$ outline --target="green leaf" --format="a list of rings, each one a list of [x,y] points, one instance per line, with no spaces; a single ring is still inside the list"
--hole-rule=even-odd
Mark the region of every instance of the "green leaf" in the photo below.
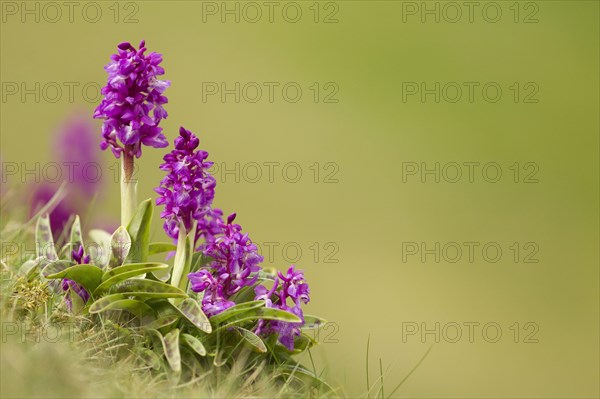
[[[162,263],[133,263],[119,266],[104,273],[102,277],[102,282],[95,291],[99,293],[107,290],[116,283],[126,280],[129,278],[147,273],[152,271],[165,269],[169,267],[169,265]]]
[[[105,307],[99,308],[94,308],[94,311],[92,311],[92,306],[96,304],[97,300],[90,308],[90,313],[97,313],[112,310],[122,310],[127,311],[141,318],[148,316],[153,316],[154,312],[152,308],[143,302],[138,300],[130,299],[119,299],[108,302]]]
[[[76,215],[73,223],[71,227],[70,238],[70,243],[72,246],[73,250],[77,250],[79,247],[83,245],[83,242],[81,228],[80,219],[78,215]]]
[[[147,278],[151,279],[156,281],[167,282],[171,276],[169,272],[170,268],[170,265],[169,268],[153,272],[147,275]]]
[[[294,353],[300,353],[308,349],[317,344],[319,343],[307,335],[306,334],[302,334],[299,336],[295,337],[294,342]]]
[[[113,234],[111,238],[111,253],[108,268],[111,269],[120,266],[124,263],[126,258],[130,251],[131,247],[131,238],[129,234],[124,226],[120,226]]]
[[[55,246],[50,225],[49,215],[46,213],[38,218],[35,235],[36,239],[36,256],[45,258],[50,261],[58,260],[58,257]]]
[[[188,297],[185,293],[172,285],[146,279],[130,279],[117,283],[110,288],[110,293],[128,293],[128,295],[137,296],[148,298],[184,298]]]
[[[236,315],[247,312],[247,311],[261,307],[263,307],[265,302],[262,300],[258,300],[256,301],[246,302],[237,304],[214,316],[210,319],[213,326],[216,326],[231,318]]]
[[[48,279],[66,278],[72,280],[81,285],[89,292],[93,293],[100,283],[102,278],[102,271],[98,266],[86,264],[79,264],[67,268],[57,273],[47,275]]]
[[[170,326],[171,325],[176,322],[180,319],[180,315],[168,315],[166,316],[160,317],[144,325],[145,328],[158,330],[164,327]]]
[[[144,263],[131,263],[120,266],[110,270],[104,273],[102,278],[103,282],[111,280],[115,277],[122,276],[133,276],[147,272],[151,271],[164,269],[170,267],[167,264],[158,262],[146,262]]]
[[[302,320],[292,313],[278,309],[261,307],[262,308],[253,309],[244,313],[240,313],[226,320],[224,324],[218,325],[218,329],[222,329],[237,324],[260,319],[267,320],[274,320],[295,323],[300,323]],[[214,320],[210,320],[214,323]]]
[[[71,311],[75,314],[79,314],[85,306],[85,303],[84,303],[82,298],[72,289],[74,288],[69,287],[68,292],[68,294],[71,300]]]
[[[294,314],[290,312],[278,309],[272,308],[259,308],[257,311],[257,318],[267,320],[275,320],[293,323],[300,323],[303,321],[299,317]]]
[[[106,231],[99,229],[91,229],[89,233],[90,240],[87,247],[88,253],[91,257],[91,263],[93,263],[104,268],[108,265],[111,251],[111,234]],[[92,248],[94,249],[92,254]]]
[[[234,330],[239,333],[242,338],[256,351],[263,353],[267,353],[267,349],[262,339],[252,332],[246,329],[237,326],[233,326]]]
[[[189,371],[193,375],[198,375],[200,370],[202,370],[202,366],[199,360],[194,352],[184,345],[180,345],[180,349],[182,369],[184,365]],[[181,336],[180,339],[181,341]]]
[[[26,260],[20,267],[18,273],[21,276],[28,276],[35,275],[37,270],[41,263],[37,260]]]
[[[201,330],[207,333],[212,333],[212,327],[210,322],[207,316],[205,315],[197,301],[191,298],[187,298],[180,304],[177,307],[181,314],[195,326]]]
[[[54,275],[59,273],[76,264],[75,262],[66,260],[57,260],[46,265],[42,270],[42,275],[47,279],[50,275]]]
[[[304,315],[304,317],[305,323],[300,328],[304,330],[308,329],[312,329],[319,328],[325,325],[327,322],[326,320],[317,316],[309,315]]]
[[[152,350],[145,348],[143,348],[137,353],[141,360],[151,368],[155,370],[159,370],[161,362],[159,357]]]
[[[179,319],[181,315],[180,311],[174,306],[172,304],[168,299],[162,298],[152,298],[147,300],[147,304],[153,308],[160,317],[171,316],[175,316]]]
[[[163,347],[165,355],[170,366],[173,371],[177,372],[181,371],[181,357],[179,347],[179,329],[175,329],[170,332],[164,336],[163,341]]]
[[[153,255],[163,253],[174,251],[176,250],[177,246],[171,243],[161,242],[157,242],[155,243],[150,243],[149,246],[149,255]]]
[[[139,263],[146,262],[149,254],[149,234],[153,211],[151,199],[147,199],[140,204],[135,214],[127,227],[127,230],[131,238],[132,246],[126,259],[125,263]]]
[[[114,294],[112,295],[105,296],[95,301],[90,305],[89,310],[90,313],[99,313],[105,310],[105,308],[109,307],[111,303],[122,300],[127,299],[129,295],[127,294]]]
[[[206,356],[206,350],[203,344],[195,337],[189,334],[181,334],[181,338],[183,343],[184,343],[200,356]]]

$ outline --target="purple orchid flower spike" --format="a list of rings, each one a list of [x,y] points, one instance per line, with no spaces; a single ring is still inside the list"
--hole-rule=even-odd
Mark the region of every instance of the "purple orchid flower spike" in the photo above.
[[[255,288],[255,300],[265,300],[265,306],[269,308],[275,308],[287,311],[293,313],[303,321],[296,323],[260,320],[255,331],[258,334],[267,335],[271,333],[277,333],[279,342],[289,350],[293,350],[295,338],[301,334],[300,328],[304,323],[304,316],[300,304],[309,302],[309,287],[305,280],[303,271],[299,270],[295,270],[295,266],[292,264],[285,275],[279,271],[273,286],[270,290],[261,284]],[[288,302],[293,303],[292,307]]]
[[[177,240],[178,249],[175,255],[171,284],[185,290],[187,286],[187,280],[183,278],[190,270],[191,264],[191,258],[187,257],[183,248],[189,244],[189,254],[196,248],[196,242],[200,237],[204,238],[204,245],[214,241],[214,236],[221,232],[223,224],[221,210],[211,208],[215,193],[216,180],[208,171],[213,162],[207,161],[208,152],[198,149],[199,139],[190,131],[181,127],[180,134],[174,141],[175,149],[164,156],[164,163],[159,167],[168,173],[155,190],[159,195],[156,201],[156,205],[164,205],[164,210],[160,213],[164,221],[163,226],[167,234],[172,238]]]
[[[218,280],[207,270],[203,269],[195,273],[190,273],[188,276],[194,292],[205,292],[202,301],[202,309],[209,318],[227,309],[235,304],[233,301],[227,300],[223,290],[223,284]]]
[[[192,284],[192,290],[196,292],[204,292],[204,297],[202,303],[203,310],[209,317],[221,312],[234,303],[227,299],[245,287],[254,285],[257,281],[260,268],[259,264],[263,261],[263,257],[258,254],[256,245],[252,243],[247,234],[241,234],[241,225],[233,223],[236,216],[235,212],[227,218],[227,225],[224,226],[222,235],[215,238],[212,242],[208,243],[203,253],[213,259],[205,268],[187,275]]]
[[[89,210],[90,200],[102,192],[103,180],[101,175],[102,163],[97,150],[99,140],[95,132],[96,128],[88,119],[81,114],[77,113],[68,118],[58,129],[53,139],[55,156],[54,161],[61,166],[61,173],[68,182],[67,188],[69,195],[57,204],[55,208],[50,212],[51,228],[55,238],[60,236],[67,223],[74,215],[84,213]],[[60,185],[51,183],[43,183],[38,185],[32,190],[30,213],[31,217],[53,197]]]
[[[142,145],[157,148],[168,147],[168,142],[159,125],[162,119],[167,118],[167,113],[163,107],[169,100],[163,94],[170,82],[156,78],[164,74],[164,70],[160,65],[162,61],[162,55],[154,52],[146,55],[145,41],[141,41],[138,50],[128,42],[120,43],[116,54],[112,54],[110,63],[105,67],[108,77],[107,85],[101,91],[104,97],[94,114],[94,118],[103,119],[101,148],[105,150],[110,147],[115,156],[119,159],[123,153],[121,164],[121,225],[127,226],[136,211],[137,205],[137,184],[133,178],[134,160],[142,155]]]
[[[129,43],[125,42],[118,45],[118,53],[111,55],[111,62],[104,68],[108,74],[108,82],[101,92],[105,97],[95,111],[94,118],[104,119],[102,130],[103,141],[100,147],[104,150],[110,147],[114,154],[118,159],[123,152],[129,157],[140,157],[142,153],[142,145],[158,148],[165,148],[169,144],[158,124],[169,115],[162,106],[169,101],[163,94],[171,82],[164,80],[160,80],[156,77],[164,74],[164,70],[160,65],[162,61],[162,55],[154,52],[146,55],[145,41],[141,41],[138,49]]]
[[[206,243],[213,241],[214,236],[221,233],[223,227],[222,210],[212,208],[212,204],[215,194],[216,179],[207,171],[214,164],[207,160],[208,152],[198,149],[199,139],[190,131],[181,127],[179,136],[175,140],[175,149],[164,156],[164,163],[159,167],[168,173],[155,190],[160,196],[156,199],[156,205],[165,205],[160,217],[164,219],[164,228],[167,234],[174,239],[178,238],[180,226],[186,228],[186,234],[191,233],[196,222],[195,241],[202,237]]]
[[[203,253],[214,260],[208,265],[221,280],[226,294],[230,296],[236,293],[243,287],[252,285],[258,280],[258,271],[261,269],[259,265],[263,260],[262,256],[258,254],[257,246],[249,239],[248,234],[242,234],[240,225],[233,223],[237,214],[233,213],[227,218],[227,224],[224,228],[223,235],[216,238],[214,242],[210,243]]]

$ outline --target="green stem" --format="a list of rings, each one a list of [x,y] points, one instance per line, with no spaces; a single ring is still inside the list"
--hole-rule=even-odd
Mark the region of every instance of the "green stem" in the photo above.
[[[137,181],[132,178],[134,169],[134,158],[125,151],[122,155],[121,162],[121,225],[127,227],[135,212],[137,207]]]

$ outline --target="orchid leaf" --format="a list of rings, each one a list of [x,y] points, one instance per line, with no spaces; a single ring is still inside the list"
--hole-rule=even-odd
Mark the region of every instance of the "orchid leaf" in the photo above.
[[[50,263],[45,266],[42,270],[42,275],[47,278],[51,275],[55,275],[75,265],[75,262],[68,260],[57,260]]]
[[[199,340],[195,337],[189,334],[181,334],[181,339],[183,343],[184,343],[199,355],[204,357],[207,353],[205,348],[201,341]]]
[[[108,302],[102,307],[94,307],[92,312],[92,306],[98,302],[97,300],[90,308],[90,313],[97,313],[112,310],[120,310],[127,311],[133,314],[141,319],[141,318],[154,315],[153,309],[142,301],[131,299],[119,299]]]
[[[177,306],[178,311],[189,321],[195,326],[201,330],[207,333],[212,333],[212,327],[210,322],[207,316],[205,315],[197,301],[190,298],[186,298],[182,303]]]
[[[57,254],[53,238],[50,224],[49,215],[46,213],[38,218],[35,234],[36,242],[36,257],[41,258],[39,257],[45,258],[49,262],[58,260],[58,254]]]
[[[326,320],[317,316],[309,315],[304,315],[304,320],[305,322],[300,328],[304,330],[309,329],[314,329],[319,328],[324,326],[327,322]]]
[[[77,250],[81,246],[83,246],[83,240],[82,236],[80,219],[78,215],[76,215],[71,227],[69,244],[71,244],[73,250]]]
[[[152,255],[164,253],[175,251],[177,247],[176,246],[175,244],[163,242],[156,242],[154,243],[150,243],[149,246],[149,255]]]
[[[158,330],[164,327],[170,326],[171,325],[176,322],[180,319],[180,315],[167,315],[154,320],[143,326],[145,327],[145,328]]]
[[[147,199],[141,203],[132,219],[127,226],[127,230],[131,238],[131,248],[127,256],[125,263],[139,263],[146,262],[149,254],[149,234],[153,211],[151,199]]]
[[[115,284],[128,279],[129,278],[147,273],[152,271],[165,269],[169,267],[167,264],[159,263],[133,263],[119,266],[104,273],[102,277],[102,283],[97,287],[97,292],[105,291]]]
[[[164,336],[162,341],[164,350],[165,356],[169,365],[173,371],[177,372],[181,371],[181,356],[179,346],[179,329],[174,329]]]
[[[232,327],[245,341],[248,344],[257,352],[266,353],[267,349],[262,339],[252,332],[246,329],[236,326]]]
[[[48,274],[45,276],[49,279],[55,279],[64,278],[72,280],[84,287],[89,293],[93,293],[100,283],[102,278],[102,271],[98,266],[86,264],[79,264],[67,268],[57,273]]]
[[[161,361],[157,354],[151,350],[146,348],[142,348],[138,353],[138,355],[144,362],[146,364],[151,368],[155,370],[159,370],[160,369]]]
[[[113,302],[114,302],[126,299],[130,296],[126,294],[114,294],[112,295],[105,296],[95,301],[90,305],[89,310],[90,313],[98,313],[103,311]]]
[[[91,256],[91,262],[103,268],[107,266],[109,262],[111,250],[111,242],[112,238],[111,234],[106,231],[99,229],[93,229],[89,231],[90,241],[87,246],[87,254]],[[92,254],[92,248],[94,249]]]
[[[256,308],[263,307],[265,302],[262,300],[255,301],[242,303],[237,304],[214,316],[210,320],[214,327],[233,317],[240,314]]]
[[[85,306],[85,302],[84,304],[83,300],[71,286],[70,285],[68,289],[68,293],[71,303],[71,311],[75,313],[81,313],[82,310]]]
[[[37,270],[40,265],[40,264],[39,260],[26,260],[20,267],[18,273],[22,276],[30,276],[31,274],[35,274],[35,270]]]
[[[292,323],[301,323],[301,319],[293,313],[275,308],[270,308],[260,307],[262,308],[253,309],[246,312],[237,314],[224,322],[224,324],[218,325],[218,329],[229,327],[238,324],[259,319],[268,320],[274,320]]]
[[[110,270],[111,269],[122,265],[127,257],[130,251],[132,243],[131,242],[131,238],[125,227],[121,226],[114,232],[111,238],[111,253],[109,262],[108,266]]]
[[[128,293],[128,295],[137,296],[148,298],[186,298],[187,296],[183,291],[171,285],[146,279],[130,279],[118,283],[112,286],[109,291],[111,293]]]

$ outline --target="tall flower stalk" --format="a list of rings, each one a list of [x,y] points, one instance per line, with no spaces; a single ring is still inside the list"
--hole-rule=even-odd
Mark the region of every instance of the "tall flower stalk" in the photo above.
[[[145,41],[141,41],[138,50],[128,42],[119,44],[117,53],[112,55],[110,63],[105,67],[108,77],[107,85],[102,88],[103,100],[95,110],[94,118],[104,119],[101,148],[105,150],[110,147],[114,155],[121,160],[121,224],[126,226],[133,216],[137,207],[137,183],[133,176],[135,164],[133,159],[141,157],[143,145],[161,149],[169,145],[158,124],[169,115],[162,106],[169,101],[163,94],[170,82],[156,78],[164,74],[164,70],[160,65],[163,55],[153,52],[146,55]]]
[[[177,248],[171,280],[171,284],[186,291],[188,280],[181,278],[190,271],[191,263],[191,256],[195,249],[198,238],[203,237],[207,242],[211,241],[212,234],[220,232],[221,220],[221,211],[212,208],[216,181],[208,171],[213,162],[207,161],[208,153],[198,149],[199,140],[192,132],[181,127],[179,136],[175,140],[175,149],[163,157],[165,162],[159,167],[168,173],[155,190],[160,196],[156,200],[156,205],[165,205],[160,217],[164,219],[164,229],[170,237],[177,240]]]

